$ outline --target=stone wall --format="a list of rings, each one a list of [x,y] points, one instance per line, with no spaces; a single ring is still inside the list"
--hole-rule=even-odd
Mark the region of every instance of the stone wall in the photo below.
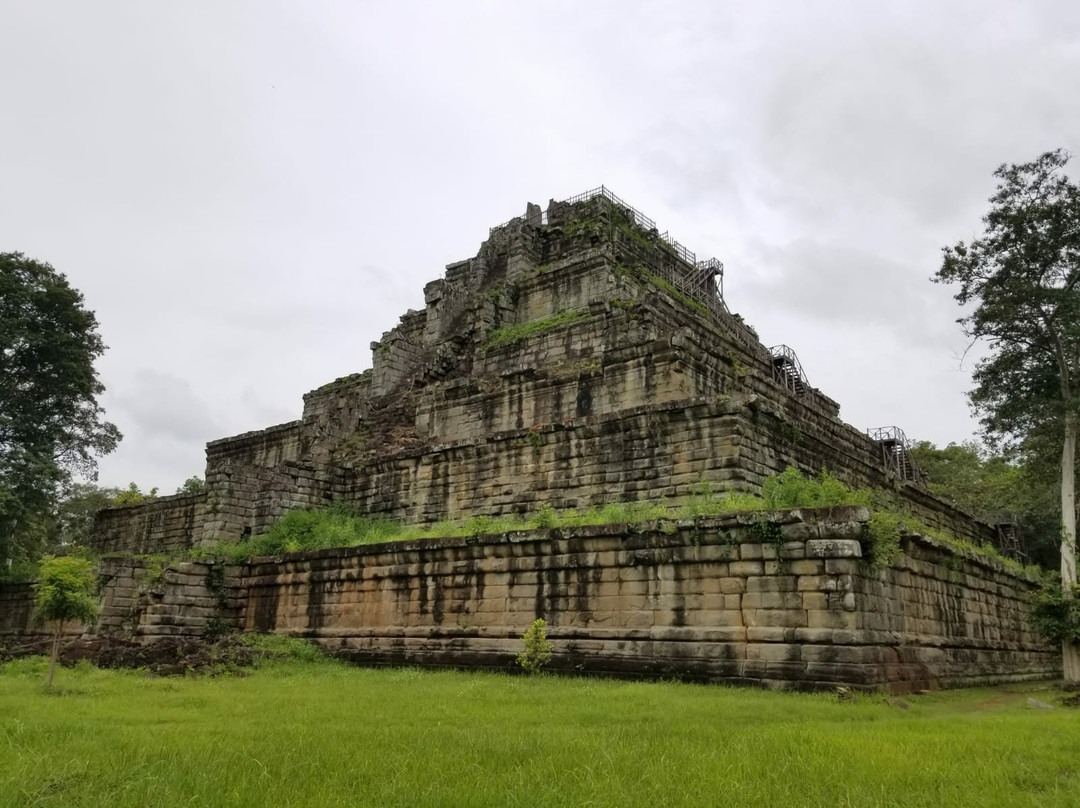
[[[237,569],[218,564],[181,563],[165,567],[143,559],[107,559],[102,562],[99,572],[103,579],[103,599],[96,632],[135,637],[149,642],[168,637],[212,638],[238,628],[237,598],[240,579]]]
[[[166,566],[151,559],[121,558],[105,558],[100,561],[98,569],[101,596],[98,620],[89,633],[135,638],[148,642],[169,637],[205,638],[240,628],[237,594],[241,581],[239,568],[203,563],[182,563]],[[35,642],[46,636],[46,629],[35,622],[32,585],[28,583],[0,583],[0,644],[8,643],[17,645]],[[76,622],[65,625],[65,635],[74,638],[88,632]]]
[[[220,537],[241,539],[273,522],[288,510],[323,505],[328,482],[333,473],[324,461],[318,464],[304,457],[305,430],[303,421],[295,421],[262,430],[212,442],[207,445],[206,483],[207,487],[207,515],[201,539],[212,542]]]
[[[45,624],[37,622],[34,607],[34,594],[31,583],[0,583],[0,650],[11,649],[44,654],[48,653],[55,624],[49,623]],[[76,638],[84,632],[84,628],[76,623],[67,623],[62,627],[62,634],[68,638]]]
[[[31,583],[0,583],[0,636],[9,635],[23,636],[35,633],[36,628],[33,621],[33,606],[34,598]]]
[[[1060,664],[1054,649],[1036,637],[1027,621],[1025,599],[1036,584],[992,562],[961,557],[923,537],[908,536],[905,556],[895,569],[879,573],[861,558],[862,509],[835,509],[823,523],[819,513],[778,513],[764,530],[751,514],[687,523],[670,532],[628,533],[624,525],[558,531],[318,552],[301,558],[252,564],[245,572],[243,624],[247,630],[290,632],[316,639],[328,648],[363,662],[492,667],[509,666],[523,630],[538,616],[548,621],[556,648],[555,667],[591,673],[672,676],[778,687],[829,687],[842,684],[902,691],[1057,676]]]
[[[189,548],[201,542],[205,524],[207,495],[203,493],[191,495],[178,495],[159,497],[131,506],[107,508],[97,512],[92,547],[100,552],[139,554],[169,553]]]
[[[618,525],[376,545],[260,559],[235,567],[190,563],[163,570],[143,560],[104,561],[105,596],[98,631],[142,638],[213,635],[227,628],[293,634],[314,639],[331,651],[364,663],[509,668],[524,631],[538,616],[550,623],[557,668],[604,675],[669,676],[775,687],[824,688],[841,684],[901,691],[1054,677],[1061,673],[1058,651],[1037,637],[1027,619],[1026,599],[1037,583],[993,561],[962,554],[919,535],[906,536],[903,557],[890,570],[876,571],[861,555],[866,509],[836,508],[733,516],[630,528]],[[0,626],[19,623],[25,590],[0,586],[0,600],[12,614]]]

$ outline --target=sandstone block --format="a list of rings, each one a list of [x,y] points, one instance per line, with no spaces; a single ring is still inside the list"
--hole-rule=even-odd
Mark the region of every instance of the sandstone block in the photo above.
[[[766,643],[790,643],[795,641],[796,632],[800,629],[777,627],[767,627],[758,626],[746,628],[746,640],[749,642]]]
[[[763,545],[756,543],[744,543],[740,545],[740,560],[747,561],[761,560],[764,558]]]
[[[806,542],[806,553],[809,558],[839,559],[862,558],[861,544],[855,539],[837,539],[830,538],[810,540]]]
[[[839,629],[849,629],[853,630],[857,628],[857,615],[852,612],[840,612],[832,610],[809,610],[805,611],[806,621],[805,625],[810,628]]]
[[[745,579],[747,593],[762,592],[795,592],[797,588],[797,578],[793,575],[776,575],[772,576],[749,577]]]
[[[741,605],[743,609],[756,609],[799,610],[804,608],[802,595],[795,592],[748,592],[741,597]]]
[[[732,577],[740,577],[759,576],[764,574],[764,566],[762,561],[739,561],[729,563],[729,572]]]
[[[807,625],[807,612],[800,610],[765,609],[743,608],[743,615],[744,625],[758,627],[763,626],[793,628]]]
[[[746,590],[746,579],[738,577],[729,577],[720,580],[720,591],[724,594],[740,594]]]
[[[764,660],[770,662],[784,662],[799,661],[801,657],[801,646],[797,644],[771,643],[772,642],[762,643],[748,642],[746,648],[746,659],[751,660]]]

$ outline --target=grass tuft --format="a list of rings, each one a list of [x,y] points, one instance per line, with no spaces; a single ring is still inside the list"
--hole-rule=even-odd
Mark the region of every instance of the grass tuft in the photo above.
[[[550,316],[495,329],[491,331],[484,345],[484,350],[489,351],[499,347],[521,341],[531,336],[566,326],[587,318],[587,313],[583,311],[568,310],[559,312]]]

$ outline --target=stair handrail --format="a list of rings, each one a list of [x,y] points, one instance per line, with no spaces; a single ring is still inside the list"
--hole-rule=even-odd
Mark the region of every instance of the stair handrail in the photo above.
[[[792,368],[796,377],[806,390],[810,390],[810,384],[803,368],[794,350],[785,344],[780,344],[768,348],[773,361],[774,371],[779,367],[777,361],[778,359],[787,364]]]

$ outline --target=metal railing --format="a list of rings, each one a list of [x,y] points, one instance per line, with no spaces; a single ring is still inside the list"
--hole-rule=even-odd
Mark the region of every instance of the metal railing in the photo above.
[[[1014,514],[1012,521],[995,524],[998,549],[1006,556],[1025,563],[1027,560],[1026,543]]]
[[[782,344],[769,348],[772,359],[774,380],[794,394],[803,395],[810,387],[807,377],[795,352],[789,346]]]
[[[621,208],[630,215],[635,225],[647,232],[658,229],[655,220],[645,214],[616,195],[609,189],[602,185],[560,201],[563,205],[573,205],[599,198],[604,199],[610,203]],[[669,245],[680,259],[691,265],[696,263],[695,253],[691,251],[672,237],[666,230],[658,236]],[[521,215],[493,227],[489,228],[489,234],[517,220],[526,221],[526,215]],[[546,223],[547,215],[546,210],[542,216],[542,223]],[[533,225],[537,222],[528,222]]]
[[[913,458],[905,433],[898,426],[872,428],[867,430],[868,437],[880,446],[882,465],[894,472],[900,480],[916,482],[924,482],[924,476]]]
[[[635,224],[647,231],[656,230],[657,226],[655,221],[631,205],[626,202],[602,185],[602,186],[578,194],[562,201],[563,204],[571,205],[588,201],[595,198],[602,198],[628,211],[633,217]]]
[[[657,256],[642,256],[650,271],[667,281],[678,290],[705,306],[715,317],[731,326],[739,340],[748,345],[756,341],[743,334],[738,322],[730,322],[733,318],[723,299],[724,265],[718,258],[711,258],[698,261],[695,253],[673,238],[666,231],[657,235],[671,251],[671,261],[663,261]],[[622,199],[605,186],[601,185],[560,201],[564,205],[575,205],[599,198],[620,209],[628,215],[634,225],[647,233],[658,232],[656,221]],[[489,234],[516,221],[527,222],[526,216],[518,216],[489,229]],[[545,210],[540,223],[547,224],[548,214]]]

